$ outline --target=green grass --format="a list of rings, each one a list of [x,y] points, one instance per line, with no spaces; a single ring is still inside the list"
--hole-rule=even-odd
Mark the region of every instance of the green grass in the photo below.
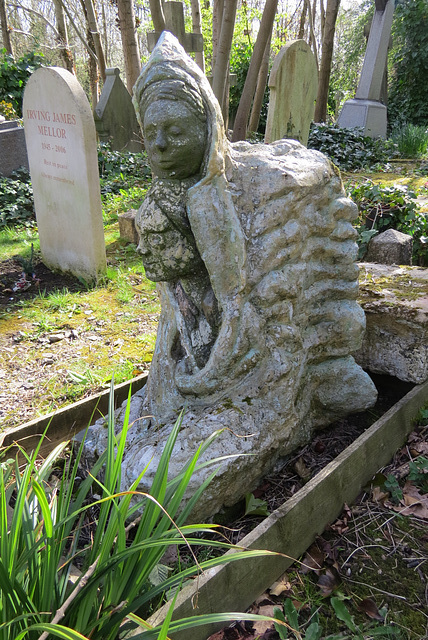
[[[407,159],[419,158],[425,155],[428,149],[428,129],[424,126],[419,126],[409,123],[405,123],[399,128],[393,131],[391,137],[392,141],[397,145],[400,156]]]

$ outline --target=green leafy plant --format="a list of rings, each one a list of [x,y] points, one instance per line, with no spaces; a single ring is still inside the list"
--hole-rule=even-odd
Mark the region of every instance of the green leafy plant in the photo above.
[[[36,462],[42,441],[30,457],[22,450],[26,463],[22,472],[16,460],[2,460],[0,474],[0,639],[7,640],[46,638],[48,634],[69,639],[116,640],[118,634],[137,624],[148,629],[143,617],[161,600],[163,594],[180,586],[183,580],[215,565],[270,552],[237,550],[232,556],[213,558],[186,568],[169,577],[151,582],[151,575],[169,545],[207,545],[228,549],[230,545],[197,537],[212,530],[216,525],[186,525],[185,521],[216,471],[212,473],[184,506],[182,500],[190,479],[197,466],[199,456],[205,451],[217,434],[205,441],[177,478],[168,482],[168,465],[181,424],[181,416],[177,421],[166,443],[149,494],[137,490],[147,467],[126,491],[121,491],[121,467],[128,429],[130,406],[128,402],[123,429],[117,439],[115,435],[113,396],[112,388],[109,408],[107,449],[84,479],[78,480],[83,444],[73,460],[64,460],[61,471],[56,466],[57,457],[64,454],[66,444],[58,445],[41,466]],[[72,563],[79,565],[79,578],[71,581]],[[141,633],[140,638],[152,637],[149,629]],[[9,514],[10,499],[13,498],[13,514]],[[126,535],[133,524],[132,540]],[[188,625],[203,624],[201,618]],[[231,617],[223,615],[223,621]]]
[[[43,54],[36,52],[30,52],[25,54],[17,60],[7,53],[5,48],[0,51],[0,100],[3,100],[11,104],[18,117],[22,117],[22,102],[25,86],[28,79],[33,72],[43,64]]]
[[[279,635],[281,640],[288,640],[289,636],[289,630],[291,630],[296,640],[319,640],[323,637],[327,640],[363,640],[366,638],[378,637],[383,638],[397,638],[399,635],[398,629],[390,625],[381,625],[372,622],[365,625],[358,625],[345,604],[343,595],[342,597],[331,597],[330,602],[334,612],[337,621],[344,623],[350,634],[346,631],[326,636],[323,636],[323,630],[319,622],[318,610],[312,609],[309,619],[305,622],[299,620],[300,616],[292,600],[288,597],[284,603],[283,610],[278,607],[274,608],[274,617],[282,622],[282,626],[275,622],[275,628]]]
[[[345,605],[343,598],[333,597],[330,600],[337,619],[345,623],[346,627],[350,630],[352,635],[350,635],[346,632],[336,635],[328,636],[329,640],[343,640],[347,639],[351,640],[363,640],[368,637],[395,638],[399,637],[399,632],[397,628],[390,625],[374,625],[370,624],[369,630],[365,630],[362,626],[356,624],[353,617]]]
[[[400,154],[403,158],[418,158],[426,154],[428,147],[428,131],[425,125],[415,125],[411,123],[405,123],[393,130],[391,136],[392,140],[396,145]]]
[[[426,215],[419,211],[415,192],[406,187],[394,185],[390,186],[375,183],[369,179],[362,183],[348,187],[348,194],[358,206],[360,214],[359,224],[356,230],[359,232],[360,258],[362,258],[366,250],[368,242],[376,232],[385,231],[391,228],[413,236],[414,244],[413,249],[415,262],[426,254],[425,239],[428,234],[428,219]]]
[[[341,128],[336,125],[318,124],[312,123],[307,148],[319,150],[327,155],[342,170],[354,170],[386,162],[392,157],[397,155],[396,147],[392,142],[383,140],[379,138],[374,139],[363,135],[362,129]]]
[[[15,226],[19,225],[24,226],[31,227],[35,225],[35,219],[33,193],[28,171],[24,169],[20,169],[12,173],[11,177],[0,177],[0,229],[9,226]]]
[[[4,116],[7,120],[16,120],[18,116],[11,102],[7,102],[6,100],[1,100],[0,103],[0,115]]]
[[[409,471],[408,478],[413,484],[421,489],[423,493],[428,493],[428,458],[424,456],[419,456],[409,463]]]
[[[246,516],[250,515],[267,517],[269,514],[267,502],[255,497],[253,493],[248,493],[245,497],[245,511],[244,515]]]
[[[425,80],[428,61],[428,2],[425,0],[397,1],[394,20],[392,37],[394,44],[391,57],[392,69],[390,77],[388,96],[388,121],[393,127],[405,121],[418,125],[425,126],[428,119],[428,86]]]
[[[288,629],[291,629],[296,640],[319,640],[322,635],[322,629],[319,624],[318,615],[316,611],[312,613],[310,620],[305,629],[301,626],[299,626],[298,613],[294,604],[290,598],[287,598],[284,604],[284,612],[278,607],[274,608],[274,617],[284,623],[282,626],[275,622],[275,627],[281,639],[282,640],[288,640]]]
[[[403,498],[403,492],[397,479],[393,474],[388,474],[385,479],[384,484],[383,482],[383,487],[386,491],[390,493],[392,501],[398,504]]]
[[[129,189],[130,185],[136,182],[146,181],[150,181],[151,176],[151,172],[145,152],[139,153],[112,151],[109,144],[105,143],[101,143],[98,147],[98,163],[102,194],[116,194],[125,189]]]

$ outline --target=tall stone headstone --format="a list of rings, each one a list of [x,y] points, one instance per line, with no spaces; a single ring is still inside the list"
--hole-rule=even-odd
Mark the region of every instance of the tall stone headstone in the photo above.
[[[47,266],[91,281],[106,270],[106,261],[97,155],[96,132],[91,108],[82,88],[74,76],[62,68],[51,67],[37,69],[29,79],[24,93],[23,112],[25,132],[42,257]]]
[[[381,137],[386,138],[387,126],[387,106],[381,103],[382,86],[387,58],[394,10],[394,0],[376,0],[376,9],[373,19],[360,79],[355,98],[345,102],[338,120],[339,127],[351,128],[360,127],[364,129],[364,134],[373,137]]]
[[[116,68],[106,69],[106,78],[100,98],[94,112],[95,125],[101,142],[109,142],[112,150],[138,152],[142,151],[142,136],[130,95],[120,77],[120,70]]]
[[[307,146],[310,124],[313,118],[318,84],[318,72],[315,58],[308,44],[303,40],[295,40],[282,47],[274,60],[269,80],[270,97],[265,137],[265,142],[271,142],[284,138],[293,138]]]

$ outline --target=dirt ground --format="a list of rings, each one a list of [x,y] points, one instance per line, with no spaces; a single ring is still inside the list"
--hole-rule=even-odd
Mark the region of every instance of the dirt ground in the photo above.
[[[14,427],[106,388],[107,384],[103,386],[95,379],[85,383],[90,383],[86,391],[77,384],[68,384],[68,370],[83,362],[88,353],[100,358],[101,347],[109,368],[120,367],[120,362],[131,352],[126,348],[133,340],[136,346],[145,334],[155,335],[158,317],[157,313],[142,312],[141,302],[145,299],[136,292],[133,303],[124,310],[119,306],[107,310],[103,318],[98,314],[92,315],[90,306],[81,309],[78,319],[78,331],[72,328],[77,325],[76,316],[71,319],[64,312],[61,330],[40,330],[30,321],[25,321],[19,314],[20,303],[37,298],[40,294],[48,296],[52,293],[67,291],[87,293],[86,285],[74,277],[50,271],[38,258],[34,262],[34,279],[27,278],[29,287],[17,291],[13,290],[22,275],[22,267],[17,260],[9,259],[0,263],[0,428]],[[119,334],[112,338],[110,332],[114,315],[128,315],[134,316],[123,323],[123,335]],[[142,357],[130,374],[136,376],[148,369],[149,363]],[[52,385],[61,391],[53,396],[51,392]]]

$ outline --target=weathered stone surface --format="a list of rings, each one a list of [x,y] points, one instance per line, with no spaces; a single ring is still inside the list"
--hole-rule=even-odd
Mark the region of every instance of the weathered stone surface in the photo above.
[[[155,351],[146,389],[132,398],[132,423],[123,465],[123,487],[128,486],[151,459],[151,467],[144,477],[143,486],[149,486],[166,438],[183,405],[186,409],[173,458],[173,474],[178,472],[203,440],[222,430],[214,446],[204,455],[204,459],[227,456],[201,502],[194,518],[213,514],[224,504],[232,504],[255,486],[259,478],[274,466],[279,457],[309,438],[312,430],[352,411],[362,410],[373,404],[377,393],[371,381],[349,354],[360,345],[366,319],[356,300],[358,290],[355,233],[351,223],[356,213],[355,205],[345,196],[340,177],[331,162],[319,152],[308,150],[293,139],[269,145],[229,144],[225,136],[220,109],[207,80],[168,32],[160,40],[135,87],[135,103],[140,115],[147,151],[154,175],[153,185],[138,213],[139,247],[148,276],[157,282],[162,308]],[[106,430],[101,424],[92,429],[86,444],[88,455],[101,453],[106,443]],[[205,467],[192,479],[191,489],[198,487],[211,471]]]
[[[44,262],[51,268],[71,273],[88,281],[94,280],[107,269],[102,215],[95,126],[90,106],[82,88],[74,76],[62,68],[38,68],[28,80],[24,94],[23,111],[24,124],[41,250]]]
[[[408,382],[423,383],[428,377],[428,270],[415,267],[384,265],[364,262],[360,266],[360,303],[365,311],[367,326],[362,346],[354,355],[358,363],[364,368],[376,373],[387,374]]]
[[[270,95],[265,137],[265,142],[269,143],[284,137],[295,139],[307,146],[310,124],[313,118],[318,85],[318,70],[314,55],[309,45],[303,40],[295,40],[285,45],[275,57],[269,79]]]
[[[100,98],[94,112],[95,125],[101,142],[109,142],[112,150],[138,152],[142,151],[142,137],[133,106],[131,97],[120,77],[120,70],[116,68],[106,69],[106,78]]]
[[[139,235],[135,226],[135,222],[137,211],[138,210],[132,209],[118,216],[119,228],[120,237],[126,241],[130,243],[138,245],[139,241]]]
[[[22,167],[29,168],[25,138],[24,128],[15,121],[7,121],[3,118],[0,122],[0,175],[7,177],[14,171]]]
[[[367,252],[364,258],[366,262],[372,262],[385,264],[408,265],[412,265],[412,254],[413,240],[412,236],[405,234],[393,229],[390,229],[373,237],[369,243]]]

